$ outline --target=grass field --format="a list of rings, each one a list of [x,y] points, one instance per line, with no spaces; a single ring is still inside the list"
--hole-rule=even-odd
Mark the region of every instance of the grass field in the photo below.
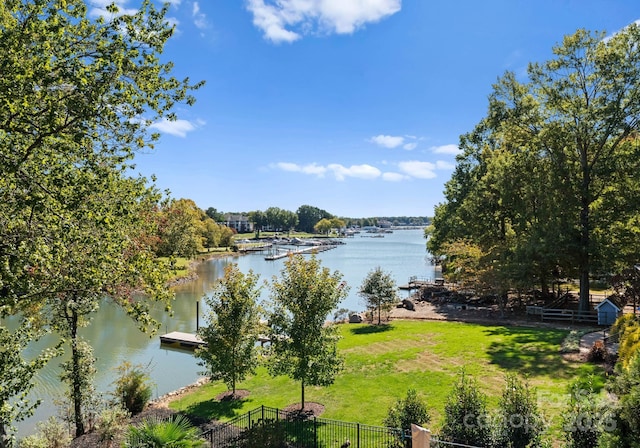
[[[459,371],[463,368],[478,381],[480,387],[489,397],[489,409],[495,408],[502,390],[505,372],[513,372],[524,378],[537,390],[539,406],[556,432],[560,425],[559,417],[564,409],[568,385],[577,379],[593,375],[597,387],[601,387],[604,381],[604,374],[598,366],[565,360],[560,353],[560,346],[568,331],[543,328],[515,327],[432,321],[393,321],[390,325],[372,326],[361,324],[345,324],[340,327],[343,337],[338,347],[345,358],[345,369],[337,378],[333,385],[325,388],[309,387],[305,389],[306,402],[318,402],[325,406],[324,418],[356,422],[380,426],[390,406],[397,398],[405,397],[407,389],[414,388],[427,403],[432,417],[431,429],[437,432],[441,423],[445,402]],[[300,384],[285,377],[271,378],[263,367],[256,374],[236,387],[251,391],[245,399],[233,402],[216,400],[215,396],[227,390],[223,383],[210,383],[171,403],[171,408],[211,419],[229,419],[262,405],[280,408],[300,402]]]

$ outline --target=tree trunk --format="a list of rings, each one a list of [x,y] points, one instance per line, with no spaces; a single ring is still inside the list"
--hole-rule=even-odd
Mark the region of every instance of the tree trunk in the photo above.
[[[304,381],[305,380],[301,381],[301,410],[304,410],[305,404],[305,386]]]
[[[589,192],[590,176],[587,166],[586,161],[582,161],[583,169],[582,191],[581,198],[580,225],[580,232],[579,269],[580,281],[579,304],[579,311],[588,311],[590,305],[589,294],[590,290],[589,286],[590,270],[590,214],[589,210],[590,198]]]
[[[71,310],[70,328],[71,338],[73,383],[72,388],[72,397],[74,409],[74,420],[76,428],[75,435],[77,438],[85,433],[82,409],[82,392],[80,382],[81,373],[80,360],[81,356],[77,345],[78,343],[77,335],[78,325],[78,315],[75,310]]]
[[[11,441],[7,434],[6,427],[4,423],[0,423],[0,448],[10,448],[11,444]]]

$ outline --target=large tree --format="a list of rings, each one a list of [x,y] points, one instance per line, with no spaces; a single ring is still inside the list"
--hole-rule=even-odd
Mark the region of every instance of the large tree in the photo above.
[[[580,278],[580,307],[587,310],[589,303],[589,279],[591,274],[609,272],[631,262],[637,252],[639,232],[637,206],[640,200],[640,183],[636,180],[640,166],[640,149],[636,136],[640,114],[640,27],[633,25],[605,39],[603,34],[579,30],[553,49],[555,58],[545,63],[529,65],[527,81],[520,82],[513,73],[506,73],[493,88],[487,116],[472,133],[463,136],[458,166],[446,189],[447,202],[437,207],[429,247],[442,256],[443,244],[467,237],[491,255],[486,262],[499,263],[505,278],[522,281],[523,275],[538,279],[542,284],[558,270]]]
[[[268,317],[271,346],[269,369],[273,375],[285,374],[301,383],[301,410],[305,405],[305,385],[324,386],[332,384],[337,374],[342,367],[342,359],[337,352],[338,333],[335,325],[327,323],[328,316],[347,295],[347,287],[341,279],[342,275],[338,272],[331,273],[329,269],[321,266],[320,261],[313,256],[309,260],[298,254],[286,260],[280,278],[274,278],[271,287],[271,311]]]
[[[101,297],[108,295],[121,304],[146,327],[151,323],[146,304],[136,293],[146,292],[150,298],[169,299],[162,267],[152,263],[145,218],[158,197],[144,179],[127,178],[131,170],[130,162],[137,150],[152,146],[158,135],[149,133],[150,125],[157,121],[176,118],[172,111],[178,103],[193,103],[189,91],[197,86],[171,76],[172,63],[159,61],[162,49],[174,30],[165,19],[166,9],[157,11],[150,1],[143,1],[140,10],[132,14],[121,14],[114,5],[109,8],[110,18],[91,20],[84,0],[5,0],[0,6],[0,97],[0,316],[15,314],[32,315],[41,314],[74,345],[74,335],[87,314],[97,309]],[[70,364],[84,368],[78,357]],[[82,424],[77,424],[76,433],[83,432]],[[3,372],[13,366],[2,365]]]
[[[330,219],[334,216],[326,211],[313,206],[307,205],[302,205],[297,209],[296,213],[298,217],[298,229],[303,232],[311,233],[314,232],[314,226],[321,220],[325,218]]]
[[[213,380],[222,380],[235,397],[237,383],[253,372],[258,363],[258,352],[256,344],[260,331],[260,315],[258,301],[260,295],[259,276],[252,273],[243,274],[234,263],[225,267],[224,275],[205,299],[210,311],[205,315],[207,325],[199,329],[198,333],[207,346],[198,348],[196,354],[206,368],[206,374]]]

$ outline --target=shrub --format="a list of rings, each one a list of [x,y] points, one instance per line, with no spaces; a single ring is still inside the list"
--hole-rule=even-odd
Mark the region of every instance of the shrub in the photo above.
[[[520,381],[515,375],[507,374],[505,386],[499,405],[498,413],[495,425],[495,439],[496,445],[501,447],[520,448],[535,446],[539,443],[543,429],[543,421],[537,407],[535,393],[527,384]]]
[[[479,389],[476,381],[467,375],[463,370],[447,399],[443,427],[440,436],[443,440],[451,442],[477,446],[485,446],[491,439],[491,429],[489,425],[489,420],[486,408],[486,397]]]
[[[416,390],[410,388],[407,392],[406,398],[397,400],[389,409],[388,414],[383,423],[386,427],[397,428],[407,431],[411,429],[411,424],[422,425],[429,423],[431,418],[428,412],[426,405],[418,396]]]
[[[602,340],[598,340],[594,342],[594,343],[587,354],[587,361],[594,363],[600,363],[604,362],[607,358],[607,350],[603,341]]]
[[[106,447],[111,447],[113,443],[118,441],[119,437],[124,433],[130,415],[128,411],[119,406],[117,406],[112,408],[103,410],[99,415],[96,427],[96,430],[100,440]]]
[[[187,418],[181,415],[177,415],[168,419],[161,419],[157,417],[150,417],[143,420],[139,426],[129,426],[128,430],[125,435],[125,439],[122,446],[125,448],[160,448],[169,447],[192,448],[204,447],[206,443],[200,436],[200,430],[189,422]]]
[[[124,361],[117,369],[119,376],[114,382],[115,386],[114,395],[121,405],[133,415],[140,413],[144,408],[152,396],[152,388],[149,374],[146,369],[139,365],[133,366],[128,362]]]
[[[51,417],[43,422],[36,423],[37,433],[21,440],[19,444],[19,448],[66,448],[70,446],[71,440],[71,435],[61,420],[54,417]]]

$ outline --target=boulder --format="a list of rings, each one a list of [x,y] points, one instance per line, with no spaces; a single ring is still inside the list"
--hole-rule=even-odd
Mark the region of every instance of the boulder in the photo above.
[[[351,314],[349,317],[349,323],[360,323],[363,321],[362,317],[358,314]]]
[[[415,306],[413,302],[411,300],[407,299],[403,299],[402,303],[403,307],[407,309],[408,310],[413,311],[415,310]]]

